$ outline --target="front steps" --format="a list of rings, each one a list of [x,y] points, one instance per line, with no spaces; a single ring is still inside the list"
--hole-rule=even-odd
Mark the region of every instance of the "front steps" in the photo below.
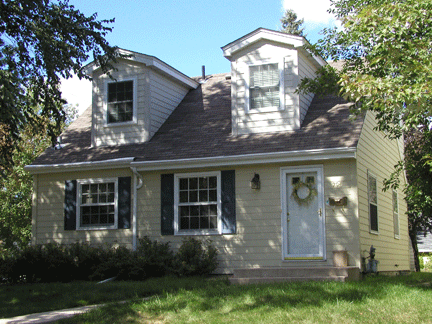
[[[351,280],[360,280],[360,269],[356,267],[294,267],[288,268],[266,268],[234,269],[233,277],[229,279],[232,284],[244,284],[263,283],[274,282],[297,281],[339,281],[343,282]]]

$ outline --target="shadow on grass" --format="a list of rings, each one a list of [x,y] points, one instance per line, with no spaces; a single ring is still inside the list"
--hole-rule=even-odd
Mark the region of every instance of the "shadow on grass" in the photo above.
[[[207,280],[200,278],[192,278],[178,279],[174,278],[147,280],[145,287],[145,291],[158,293],[148,300],[139,299],[123,304],[119,304],[103,307],[86,314],[62,321],[59,323],[144,323],[169,322],[179,314],[183,316],[197,317],[208,313],[238,317],[248,312],[257,314],[278,311],[287,312],[313,308],[320,311],[341,303],[348,303],[354,307],[360,307],[371,300],[386,300],[390,303],[396,289],[402,297],[412,291],[431,291],[432,274],[414,274],[409,276],[388,277],[380,276],[368,278],[358,282],[339,283],[335,282],[320,282],[286,283],[255,285],[231,285],[225,280]]]

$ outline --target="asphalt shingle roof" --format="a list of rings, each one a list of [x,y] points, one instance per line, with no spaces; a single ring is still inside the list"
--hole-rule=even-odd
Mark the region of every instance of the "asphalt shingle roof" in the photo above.
[[[190,91],[150,141],[144,143],[98,147],[91,147],[91,108],[87,109],[76,121],[69,126],[62,136],[64,147],[59,150],[48,149],[39,158],[34,161],[33,165],[44,165],[106,160],[127,157],[135,157],[135,161],[151,161],[217,157],[222,156],[232,156],[249,154],[283,152],[335,148],[349,148],[356,147],[360,135],[363,119],[358,117],[354,122],[350,120],[349,105],[340,98],[331,96],[320,98],[316,97],[310,107],[300,130],[284,132],[266,133],[232,136],[231,131],[231,80],[227,79],[228,74],[209,75],[207,82]]]

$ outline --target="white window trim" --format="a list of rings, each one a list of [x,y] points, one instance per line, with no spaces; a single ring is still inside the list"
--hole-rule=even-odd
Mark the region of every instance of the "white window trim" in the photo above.
[[[110,79],[105,80],[104,84],[103,105],[103,113],[104,127],[116,127],[129,125],[137,123],[137,88],[138,90],[137,83],[137,77],[132,77],[134,78],[129,78],[119,79],[115,81]],[[127,81],[133,81],[133,114],[132,121],[113,123],[108,123],[108,85],[112,83],[121,82],[125,82]]]
[[[184,173],[175,174],[174,177],[174,235],[218,235],[222,234],[222,214],[221,191],[221,171],[215,171],[213,172]],[[209,177],[212,176],[217,176],[217,229],[213,230],[179,230],[179,186],[180,178],[199,177]]]
[[[93,179],[77,179],[77,217],[76,222],[77,226],[77,230],[95,230],[118,229],[118,178],[97,178]],[[114,182],[115,186],[114,205],[114,224],[110,226],[81,226],[81,211],[82,185],[85,184],[106,183],[109,182]]]
[[[397,219],[397,232],[398,233],[394,232],[394,238],[396,239],[400,239],[400,227],[399,208],[399,196],[397,191],[393,189],[392,194],[392,207],[393,223],[396,215]],[[396,198],[397,210],[396,213],[394,209],[393,195],[396,194]],[[395,228],[395,223],[394,225],[394,230]]]
[[[262,60],[258,62],[251,64],[247,64],[245,70],[245,110],[247,114],[263,113],[270,112],[280,111],[285,109],[284,92],[285,92],[284,81],[284,59],[282,58],[278,60]],[[278,64],[279,76],[280,80],[279,95],[279,107],[272,107],[260,108],[250,109],[250,67],[262,65],[267,64],[274,64],[276,63]]]
[[[368,212],[369,232],[371,234],[379,235],[379,219],[378,200],[378,180],[377,176],[368,170],[367,175],[367,198],[368,204],[367,208]],[[378,230],[372,230],[371,225],[371,219],[370,204],[371,204],[369,192],[369,177],[373,177],[375,179],[376,183],[376,197],[377,203],[376,201],[377,213],[377,226]]]

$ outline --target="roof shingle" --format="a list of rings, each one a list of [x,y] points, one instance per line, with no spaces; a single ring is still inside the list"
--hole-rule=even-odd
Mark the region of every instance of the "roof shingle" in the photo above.
[[[356,147],[360,135],[363,119],[358,117],[355,121],[350,120],[349,105],[341,99],[331,96],[320,98],[316,97],[310,107],[300,130],[284,132],[266,133],[233,136],[231,132],[231,80],[226,78],[227,74],[210,75],[207,81],[196,89],[190,91],[150,141],[144,143],[98,147],[91,147],[91,108],[87,109],[63,134],[64,147],[59,150],[48,149],[39,158],[34,161],[33,165],[44,165],[107,160],[134,156],[136,161],[154,161],[217,157],[264,153],[270,153],[335,148],[349,148]]]

